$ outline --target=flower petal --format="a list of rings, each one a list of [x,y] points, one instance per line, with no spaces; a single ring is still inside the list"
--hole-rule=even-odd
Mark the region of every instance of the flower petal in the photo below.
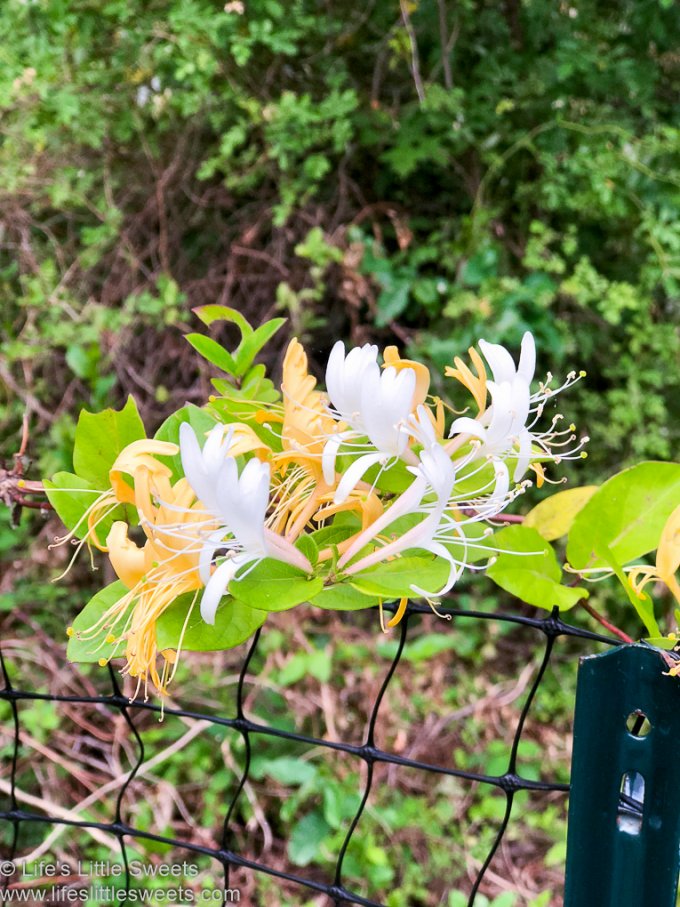
[[[479,345],[493,373],[494,379],[497,383],[508,382],[512,381],[516,374],[516,370],[514,361],[508,350],[500,344],[496,344],[490,343],[484,340],[480,340]]]
[[[343,503],[370,467],[384,460],[384,455],[381,453],[372,453],[361,456],[349,466],[339,484],[334,497],[334,503],[339,504]]]
[[[529,386],[534,378],[536,359],[536,353],[534,337],[528,330],[523,336],[521,344],[521,350],[519,363],[517,369],[517,376],[523,379]]]
[[[206,587],[201,600],[200,611],[203,620],[210,625],[214,625],[216,612],[218,606],[237,570],[239,565],[231,558],[224,561],[213,573]]]

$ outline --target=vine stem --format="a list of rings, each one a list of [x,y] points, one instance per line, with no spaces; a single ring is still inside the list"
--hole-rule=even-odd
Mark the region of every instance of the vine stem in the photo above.
[[[596,621],[623,641],[627,643],[632,643],[634,642],[633,638],[617,627],[600,614],[589,604],[585,600],[581,600],[579,603]]]

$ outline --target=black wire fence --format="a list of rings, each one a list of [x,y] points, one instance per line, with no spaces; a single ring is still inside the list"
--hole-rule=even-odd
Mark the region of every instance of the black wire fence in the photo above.
[[[108,695],[56,695],[19,688],[13,680],[11,667],[0,649],[0,665],[4,686],[0,693],[0,700],[8,703],[12,720],[8,808],[0,812],[0,823],[9,823],[9,853],[3,856],[10,861],[19,859],[20,830],[27,825],[50,826],[61,825],[104,831],[117,839],[125,872],[125,892],[131,888],[129,844],[135,839],[180,849],[190,855],[203,855],[216,860],[224,869],[223,903],[229,903],[234,870],[265,874],[276,881],[299,888],[301,898],[325,894],[329,905],[357,904],[366,907],[382,907],[386,905],[349,888],[346,882],[346,853],[351,840],[362,833],[361,821],[374,785],[376,768],[382,764],[489,785],[505,796],[505,811],[487,853],[476,875],[468,899],[469,907],[474,905],[483,880],[508,828],[517,794],[522,791],[569,793],[569,784],[524,778],[518,756],[526,721],[551,660],[561,640],[578,638],[587,643],[582,654],[593,654],[594,644],[618,645],[618,640],[564,622],[556,609],[544,617],[537,617],[442,608],[442,613],[451,617],[447,627],[471,620],[520,625],[536,634],[542,648],[542,658],[527,693],[511,740],[505,772],[494,776],[444,765],[435,765],[379,748],[375,742],[381,704],[397,672],[414,616],[431,612],[428,606],[411,603],[401,624],[398,646],[369,712],[363,743],[357,744],[321,739],[253,720],[247,715],[245,691],[250,668],[262,636],[260,630],[253,638],[242,666],[236,689],[235,714],[213,715],[198,711],[166,707],[164,715],[205,721],[237,732],[243,739],[245,756],[241,775],[230,801],[225,806],[219,847],[214,847],[157,834],[129,824],[125,816],[125,796],[145,759],[145,746],[135,721],[142,712],[161,712],[161,705],[155,701],[129,700],[122,691],[116,670],[109,664],[110,688]],[[365,782],[356,812],[348,823],[344,840],[335,857],[334,871],[323,881],[283,870],[243,855],[233,821],[250,774],[252,758],[260,738],[269,736],[338,752],[365,764]],[[136,746],[136,761],[118,793],[110,823],[72,819],[23,809],[17,796],[17,777],[22,729],[20,704],[38,701],[105,706],[120,713]],[[635,799],[624,794],[629,809],[636,809]],[[6,875],[0,884],[8,887],[12,875]]]

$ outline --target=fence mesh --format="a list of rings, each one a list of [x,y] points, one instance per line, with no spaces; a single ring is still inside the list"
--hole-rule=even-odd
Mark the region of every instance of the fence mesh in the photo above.
[[[253,720],[247,715],[245,689],[252,661],[261,639],[261,630],[253,637],[242,665],[236,689],[235,714],[226,716],[179,708],[164,708],[165,715],[205,721],[236,731],[243,739],[245,757],[236,789],[225,808],[219,847],[161,835],[129,824],[125,817],[125,797],[146,757],[145,746],[135,721],[141,711],[161,712],[161,705],[153,701],[131,700],[123,694],[116,670],[109,664],[110,692],[106,695],[57,695],[23,689],[12,682],[12,669],[0,647],[0,668],[4,684],[0,697],[11,708],[11,744],[8,809],[0,811],[0,820],[11,828],[8,860],[17,860],[21,828],[28,823],[47,826],[63,825],[104,831],[116,838],[125,870],[125,891],[131,888],[129,841],[136,839],[177,848],[188,854],[201,854],[216,860],[224,869],[224,904],[236,869],[265,875],[298,888],[302,894],[327,896],[329,905],[359,904],[368,907],[382,907],[386,905],[349,888],[345,882],[346,851],[354,835],[361,834],[361,820],[373,789],[376,767],[382,763],[426,773],[448,776],[493,787],[505,796],[505,810],[489,848],[473,882],[467,905],[474,906],[482,882],[510,824],[514,800],[520,791],[568,793],[570,785],[548,780],[532,780],[523,776],[518,753],[526,721],[555,649],[562,638],[579,638],[585,641],[583,654],[593,653],[593,643],[619,645],[619,640],[564,622],[556,610],[543,617],[441,608],[441,612],[451,618],[450,627],[469,620],[490,621],[519,625],[535,633],[542,649],[542,659],[527,693],[511,739],[505,771],[495,776],[445,765],[435,765],[380,748],[375,742],[381,704],[398,668],[414,616],[431,612],[427,605],[411,603],[401,624],[398,646],[370,709],[362,744],[322,739]],[[356,812],[347,825],[344,841],[335,856],[334,872],[323,881],[283,870],[240,853],[238,837],[233,820],[250,775],[253,752],[262,736],[276,737],[300,744],[336,751],[365,764],[365,782]],[[119,789],[111,822],[95,822],[41,813],[23,808],[16,793],[21,736],[21,703],[40,701],[88,706],[101,705],[117,711],[123,717],[136,748],[136,761]],[[7,886],[11,879],[6,877],[0,884]]]

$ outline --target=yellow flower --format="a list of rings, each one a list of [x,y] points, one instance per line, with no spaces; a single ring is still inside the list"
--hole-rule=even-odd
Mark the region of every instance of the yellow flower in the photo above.
[[[680,506],[678,506],[669,517],[663,528],[657,550],[655,566],[639,565],[629,569],[629,584],[640,599],[647,598],[644,588],[649,582],[660,581],[666,585],[676,600],[680,605],[680,586],[675,575],[680,567]]]
[[[449,366],[445,367],[445,375],[459,381],[465,387],[470,391],[476,403],[480,414],[486,409],[487,389],[487,375],[483,360],[475,348],[470,346],[468,353],[476,370],[476,376],[471,368],[459,357],[454,358],[455,369]]]
[[[297,339],[293,338],[288,346],[284,360],[282,381],[283,413],[278,418],[282,423],[281,439],[283,450],[272,457],[276,471],[272,477],[272,497],[275,509],[268,523],[271,529],[294,542],[317,511],[322,497],[330,489],[323,479],[321,460],[324,442],[329,433],[336,430],[334,421],[328,410],[326,395],[316,389],[316,381],[308,372],[308,361],[304,349]]]
[[[104,627],[107,631],[107,643],[125,643],[126,666],[123,671],[138,679],[137,693],[143,683],[146,695],[149,679],[160,694],[164,695],[176,669],[177,653],[171,650],[158,653],[156,637],[156,624],[161,615],[178,596],[190,592],[198,592],[204,585],[199,570],[203,536],[214,527],[214,522],[196,501],[195,494],[185,478],[172,485],[164,470],[149,457],[134,470],[134,503],[140,515],[140,525],[146,536],[145,546],[139,547],[128,536],[129,525],[119,520],[114,523],[106,539],[110,561],[118,577],[128,590],[102,617],[95,625],[80,635],[94,635]],[[161,673],[157,665],[159,655],[164,659]]]
[[[429,371],[425,365],[414,360],[404,359],[400,357],[398,350],[396,346],[389,346],[384,349],[383,356],[383,368],[393,367],[398,372],[405,369],[410,369],[415,373],[416,379],[416,384],[411,407],[412,412],[416,410],[418,406],[424,404],[428,394],[430,383],[430,375]]]
[[[109,472],[110,487],[99,493],[95,500],[87,509],[74,529],[62,537],[56,539],[54,547],[64,544],[75,536],[82,538],[66,572],[83,544],[92,545],[101,551],[107,551],[107,546],[102,544],[97,533],[97,527],[120,505],[135,504],[134,488],[125,477],[132,477],[139,467],[145,467],[155,476],[169,477],[172,471],[153,457],[158,455],[173,456],[179,452],[178,446],[172,443],[145,439],[133,442],[125,447],[119,454]],[[81,527],[84,521],[87,525],[87,532],[82,532]]]

